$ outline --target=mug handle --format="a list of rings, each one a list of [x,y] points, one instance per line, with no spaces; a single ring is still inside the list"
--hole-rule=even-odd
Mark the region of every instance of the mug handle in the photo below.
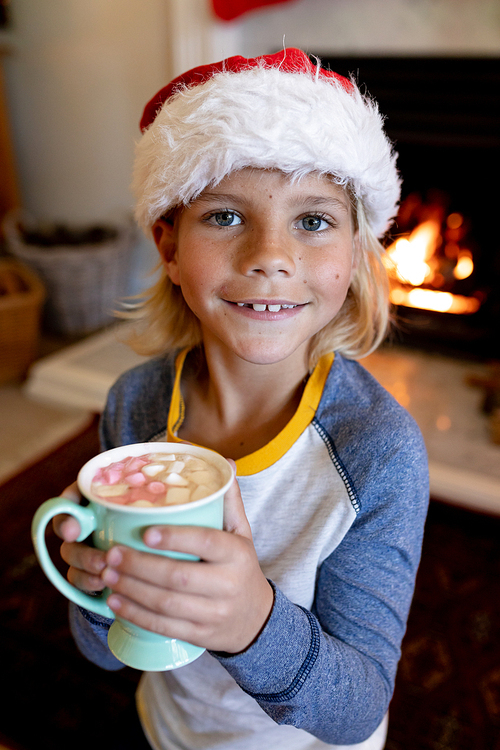
[[[78,543],[87,538],[96,528],[96,521],[95,514],[91,507],[83,507],[65,498],[60,497],[48,500],[39,507],[34,516],[31,529],[33,545],[39,562],[46,575],[51,582],[67,599],[84,608],[107,618],[114,619],[115,615],[106,603],[105,598],[108,594],[103,592],[100,596],[91,596],[81,591],[67,581],[57,569],[51,559],[46,546],[45,537],[45,531],[49,522],[58,514],[67,514],[72,516],[80,523],[81,532],[77,539]]]

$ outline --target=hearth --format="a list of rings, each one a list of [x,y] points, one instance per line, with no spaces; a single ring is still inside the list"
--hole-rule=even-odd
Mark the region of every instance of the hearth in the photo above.
[[[396,325],[391,337],[400,343],[454,355],[484,358],[500,358],[500,243],[497,218],[500,214],[498,180],[500,164],[500,58],[336,57],[318,52],[323,65],[347,76],[351,75],[377,99],[386,118],[386,129],[399,154],[398,165],[404,180],[402,202],[397,221],[385,243],[393,256],[391,272]],[[411,239],[410,234],[418,228],[414,253],[421,253],[421,264],[427,264],[428,271],[412,282],[408,276],[408,265],[394,269],[395,242],[400,238]],[[427,248],[422,250],[422,223],[435,221]],[[411,250],[409,243],[402,243],[401,249]]]

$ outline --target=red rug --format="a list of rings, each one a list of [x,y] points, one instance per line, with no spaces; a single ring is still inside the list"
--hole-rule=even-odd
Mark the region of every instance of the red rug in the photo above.
[[[422,559],[390,716],[390,725],[386,750],[500,750],[500,520],[432,502],[428,518]],[[67,602],[47,580],[37,564],[30,540],[30,521],[37,507],[73,481],[81,465],[98,451],[97,419],[82,433],[0,487],[0,575],[1,585],[0,656],[6,695],[1,703],[0,742],[17,750],[56,750],[94,747],[96,732],[100,733],[99,745],[105,748],[112,726],[130,714],[139,673],[127,668],[117,673],[104,672],[86,661],[75,648],[67,624]],[[47,542],[56,560],[59,541],[48,531]]]

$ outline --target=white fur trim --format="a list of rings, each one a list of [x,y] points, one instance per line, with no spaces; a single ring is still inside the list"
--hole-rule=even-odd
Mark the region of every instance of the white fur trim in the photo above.
[[[136,197],[136,218],[146,233],[158,218],[176,205],[187,204],[208,186],[217,184],[231,172],[247,166],[268,169],[275,168],[299,177],[312,171],[333,175],[339,184],[349,185],[363,203],[367,219],[376,235],[382,236],[395,216],[400,193],[400,181],[395,164],[396,156],[383,130],[383,120],[375,103],[361,94],[355,84],[349,92],[335,79],[315,78],[306,73],[287,73],[275,68],[256,68],[236,72],[219,73],[202,84],[183,89],[167,100],[137,145],[134,177],[132,187]]]

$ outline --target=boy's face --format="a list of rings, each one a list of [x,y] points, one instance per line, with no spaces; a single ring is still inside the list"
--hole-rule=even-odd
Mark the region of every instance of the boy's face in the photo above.
[[[353,274],[354,246],[357,240],[353,225],[349,201],[343,189],[325,177],[311,174],[294,183],[283,172],[246,168],[228,176],[216,187],[208,188],[188,207],[177,213],[173,226],[160,219],[153,227],[154,236],[172,282],[181,287],[185,301],[200,321],[205,343],[213,340],[226,351],[252,363],[269,364],[285,361],[307,362],[310,338],[331,321],[344,302]]]

